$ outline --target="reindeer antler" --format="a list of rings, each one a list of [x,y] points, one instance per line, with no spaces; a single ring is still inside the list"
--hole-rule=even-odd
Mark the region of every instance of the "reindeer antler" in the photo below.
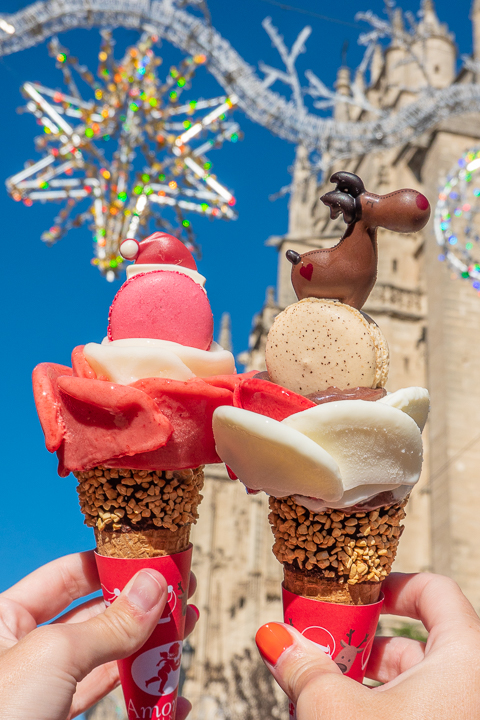
[[[365,642],[366,642],[369,636],[368,632],[365,636],[365,638],[361,641],[357,647],[358,648]]]
[[[351,643],[352,637],[355,631],[352,629],[350,629],[350,630],[346,635],[348,639],[348,644],[351,645]]]

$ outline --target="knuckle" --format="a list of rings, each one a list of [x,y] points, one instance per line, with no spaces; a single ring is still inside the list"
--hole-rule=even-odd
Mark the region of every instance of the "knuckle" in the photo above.
[[[294,680],[292,688],[293,696],[297,698],[303,697],[303,699],[315,697],[334,697],[339,693],[344,692],[343,676],[335,673],[326,672],[315,666],[307,666]]]
[[[457,582],[448,576],[425,573],[421,573],[419,578],[424,582],[423,591],[433,602],[438,602],[441,598],[446,599],[450,599],[458,603],[468,603],[466,598]]]
[[[58,634],[53,626],[41,626],[34,630],[29,637],[29,640],[39,645],[47,651],[54,651],[56,646],[60,639]]]
[[[128,603],[118,600],[102,614],[93,619],[101,623],[103,628],[104,633],[110,636],[112,640],[115,644],[121,643],[131,645],[138,639],[139,633],[138,619],[133,606]]]
[[[461,593],[459,585],[451,578],[445,575],[441,575],[423,572],[424,573],[419,573],[419,578],[423,580],[427,586],[436,591],[452,591]]]
[[[0,595],[0,618],[5,622],[12,619],[16,618],[20,615],[26,615],[27,613],[23,606],[14,600],[11,600],[10,598]]]
[[[296,652],[290,667],[289,677],[287,681],[289,692],[293,697],[297,697],[304,692],[307,687],[327,682],[332,678],[334,682],[342,679],[341,672],[337,666],[333,664],[328,656],[323,653],[312,659],[311,653],[307,653],[303,651]]]
[[[25,614],[26,614],[22,607],[15,602],[5,597],[0,596],[0,626],[5,633],[5,629],[15,636],[18,637],[19,630],[22,623],[21,622]],[[32,629],[37,625],[33,624],[33,618],[32,621],[33,627],[29,628]]]
[[[70,666],[74,651],[68,635],[61,626],[51,625],[39,627],[32,631],[24,640],[26,643],[34,645],[37,658],[40,656],[50,662],[55,661],[56,664],[62,664],[62,666]]]
[[[323,720],[336,720],[340,718],[353,718],[357,719],[371,717],[382,717],[382,714],[372,713],[373,699],[369,691],[366,695],[362,695],[362,690],[367,690],[360,685],[356,688],[357,683],[353,683],[347,692],[345,682],[351,682],[341,674],[318,672],[317,677],[313,676],[304,688],[297,702],[297,716],[314,717]]]
[[[59,566],[59,570],[64,588],[65,592],[72,602],[83,595],[83,593],[79,581],[66,562],[62,562]]]

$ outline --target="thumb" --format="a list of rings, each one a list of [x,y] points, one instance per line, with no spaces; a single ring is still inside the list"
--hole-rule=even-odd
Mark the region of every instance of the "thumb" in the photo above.
[[[62,627],[72,634],[71,643],[75,648],[74,674],[78,682],[94,668],[107,662],[124,658],[132,654],[144,644],[153,631],[165,607],[168,595],[166,579],[158,572],[150,568],[141,570],[129,582],[113,604],[102,613],[84,622]]]
[[[280,686],[297,707],[298,720],[317,717],[314,706],[322,704],[322,720],[332,717],[338,717],[339,705],[331,709],[334,714],[329,715],[329,698],[341,698],[349,705],[356,706],[355,696],[358,690],[364,690],[361,685],[343,675],[340,669],[334,662],[318,645],[307,639],[291,626],[279,623],[269,623],[259,629],[255,639],[260,653],[268,668]]]

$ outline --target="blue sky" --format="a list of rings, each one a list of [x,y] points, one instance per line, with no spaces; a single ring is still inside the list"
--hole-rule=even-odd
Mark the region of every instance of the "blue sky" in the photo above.
[[[40,241],[40,233],[51,225],[57,206],[34,204],[30,209],[12,201],[0,187],[3,253],[0,289],[3,311],[2,373],[4,377],[2,427],[5,460],[2,483],[0,591],[41,564],[66,553],[93,547],[93,533],[84,526],[77,502],[74,477],[58,478],[56,458],[46,451],[31,392],[31,372],[36,363],[47,361],[69,364],[72,347],[90,341],[99,342],[106,333],[109,306],[120,283],[108,284],[91,265],[91,236],[87,229],[76,230],[51,249]],[[252,316],[261,308],[267,286],[276,284],[276,250],[264,246],[267,238],[287,231],[287,199],[271,202],[268,197],[288,182],[295,147],[275,137],[236,112],[245,137],[241,143],[227,145],[210,155],[219,179],[236,194],[239,220],[229,223],[191,218],[204,254],[198,268],[207,278],[207,290],[218,328],[222,311],[232,315],[234,350],[236,354],[247,348]],[[331,87],[345,39],[349,41],[347,64],[354,68],[362,55],[356,44],[357,28],[284,9],[263,0],[209,0],[213,25],[253,67],[261,60],[282,67],[260,22],[269,15],[290,46],[307,22],[313,29],[299,67],[310,68]],[[1,138],[3,179],[20,170],[27,159],[38,159],[32,142],[39,129],[31,115],[18,115],[15,109],[23,103],[18,87],[30,79],[61,90],[61,74],[42,45],[1,59],[2,87]],[[370,8],[380,15],[384,4],[379,0],[345,0],[341,5],[313,0],[290,0],[289,5],[353,24],[356,10]],[[445,0],[437,1],[437,14],[455,33],[460,53],[471,53],[470,2],[461,0],[454,6]],[[99,42],[98,31],[73,31],[61,37],[62,42],[94,70]],[[218,93],[216,81],[203,70],[194,85],[199,97]],[[137,40],[135,32],[118,31],[118,49]],[[2,10],[13,12],[25,4],[14,0],[2,0]],[[402,7],[417,11],[418,3],[405,0]],[[168,47],[157,52],[173,57]]]

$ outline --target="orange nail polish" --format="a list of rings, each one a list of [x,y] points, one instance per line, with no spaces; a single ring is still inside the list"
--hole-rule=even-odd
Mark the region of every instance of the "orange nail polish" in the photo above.
[[[263,658],[274,667],[284,651],[294,643],[293,639],[289,632],[281,624],[275,623],[270,623],[261,627],[257,632],[255,640],[258,648]]]

